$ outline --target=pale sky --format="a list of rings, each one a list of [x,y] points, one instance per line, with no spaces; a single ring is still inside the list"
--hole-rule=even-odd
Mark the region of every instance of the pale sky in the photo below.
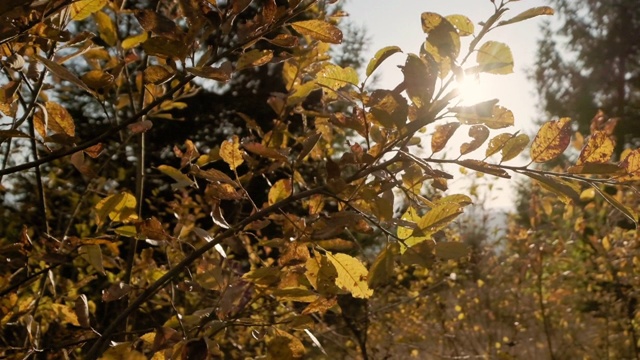
[[[444,16],[456,14],[461,14],[469,17],[476,27],[476,34],[480,27],[479,22],[486,20],[495,11],[491,0],[348,0],[344,9],[350,14],[350,20],[356,24],[365,26],[370,40],[367,61],[380,48],[391,45],[397,45],[406,53],[418,53],[426,36],[421,29],[420,14],[426,11],[439,13]],[[554,19],[549,16],[542,16],[499,28],[489,33],[485,39],[506,43],[512,50],[515,65],[513,74],[505,75],[481,74],[476,102],[496,98],[500,100],[499,104],[511,110],[515,117],[515,127],[510,132],[521,130],[533,137],[535,128],[533,122],[542,118],[536,114],[537,109],[534,85],[527,80],[527,71],[532,70],[536,49],[536,43],[540,35],[539,27],[543,20]],[[392,89],[402,80],[402,75],[397,66],[404,63],[406,57],[401,54],[396,54],[375,71],[379,78],[378,87]],[[503,190],[494,191],[488,203],[489,206],[513,206],[513,193],[508,188],[508,182],[495,180],[499,179],[490,176],[487,178]],[[508,19],[531,7],[549,5],[547,0],[522,0],[508,4],[509,10],[502,19]],[[450,184],[450,188],[463,188],[469,184],[457,182]],[[475,58],[472,54],[468,64],[475,64]],[[465,50],[468,43],[463,42],[461,54]],[[453,173],[458,178],[460,173]],[[466,132],[458,130],[461,134]]]

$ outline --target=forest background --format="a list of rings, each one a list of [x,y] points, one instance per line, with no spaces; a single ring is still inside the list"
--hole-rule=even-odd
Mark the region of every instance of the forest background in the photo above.
[[[0,212],[0,355],[9,358],[199,359],[214,358],[503,358],[640,358],[637,303],[639,254],[636,228],[640,169],[637,128],[638,42],[631,34],[640,34],[640,16],[631,1],[590,2],[579,8],[571,1],[553,0],[551,6],[526,6],[527,2],[486,0],[487,18],[476,19],[462,7],[453,14],[439,14],[426,8],[414,16],[424,40],[416,50],[389,44],[365,58],[366,36],[340,2],[307,0],[224,1],[12,0],[0,3],[0,152]],[[467,80],[490,81],[518,70],[509,43],[499,35],[535,17],[556,17],[541,28],[535,68],[528,74],[536,82],[540,102],[535,129],[517,129],[514,113],[490,95],[474,104],[462,92]],[[501,229],[493,228],[483,186],[491,187],[498,177],[518,189],[514,209]],[[398,73],[396,84],[379,84],[374,79],[381,71]],[[561,37],[552,36],[555,24],[561,24]],[[383,65],[400,58],[399,68]],[[454,181],[465,186],[448,189]]]

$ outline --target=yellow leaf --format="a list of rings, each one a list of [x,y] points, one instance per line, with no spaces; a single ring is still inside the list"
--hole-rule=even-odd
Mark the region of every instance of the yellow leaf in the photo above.
[[[502,149],[501,153],[502,157],[501,162],[504,162],[512,159],[516,157],[525,149],[529,142],[529,136],[525,134],[520,134],[508,140]]]
[[[76,326],[80,326],[80,324],[75,313],[71,307],[63,304],[51,304],[52,308],[58,317],[59,317],[63,324],[70,324]]]
[[[172,79],[175,75],[172,69],[167,66],[157,65],[151,65],[145,69],[143,73],[145,82],[151,83],[155,85],[160,85]]]
[[[238,136],[234,135],[231,141],[224,141],[221,145],[219,153],[221,158],[230,166],[231,170],[236,170],[244,161],[243,157],[243,153],[240,149],[240,146]]]
[[[100,11],[95,13],[94,15],[99,34],[101,39],[105,41],[108,45],[113,46],[117,43],[118,37],[114,24],[110,16],[104,12]]]
[[[595,131],[589,138],[586,145],[582,150],[576,163],[576,165],[580,165],[584,163],[606,163],[611,159],[614,149],[614,144],[611,138],[603,131]]]
[[[70,114],[64,107],[57,103],[53,102],[46,102],[45,107],[48,117],[48,122],[47,127],[54,132],[59,134],[63,134],[71,137],[75,137],[75,125],[73,120]]]
[[[292,191],[292,185],[290,179],[281,179],[274,184],[269,191],[268,196],[268,202],[270,206],[276,203],[285,199],[291,195]]]
[[[619,167],[624,170],[626,174],[615,178],[619,181],[637,180],[640,179],[640,149],[634,149],[627,151],[621,155],[622,160],[619,164]]]
[[[110,86],[114,81],[114,76],[110,73],[99,70],[92,70],[82,76],[81,79],[88,87],[95,90],[104,88]]]
[[[541,163],[555,159],[558,156],[563,153],[570,143],[571,141],[571,119],[566,117],[558,120],[545,123],[538,132],[532,143],[530,151],[531,158],[535,162]]]
[[[414,230],[414,234],[418,233],[420,235],[430,235],[444,228],[458,216],[464,212],[460,204],[453,202],[444,202],[436,205],[423,216],[417,223],[419,230]]]
[[[554,11],[551,7],[547,6],[543,6],[539,7],[536,7],[528,9],[512,18],[504,21],[500,21],[497,26],[502,26],[515,23],[529,19],[535,17],[542,15],[553,15]]]
[[[324,21],[318,20],[307,20],[305,21],[300,21],[290,24],[294,29],[301,34],[309,36],[313,39],[329,43],[341,44],[343,35],[340,29]]]
[[[506,133],[502,133],[492,138],[490,141],[485,154],[488,157],[495,154],[500,151],[511,138],[515,136],[515,134]]]
[[[352,67],[343,68],[337,65],[331,64],[326,64],[318,73],[316,77],[317,79],[317,83],[331,89],[336,90],[349,84],[358,85],[359,82],[357,73]]]
[[[445,18],[457,29],[460,36],[468,36],[474,34],[474,25],[472,21],[467,17],[463,15],[450,15]]]
[[[167,176],[169,176],[177,182],[170,185],[174,189],[181,189],[192,185],[193,181],[185,174],[179,170],[173,167],[166,165],[161,165],[156,168]]]
[[[95,206],[96,216],[96,225],[101,226],[108,217],[113,221],[126,222],[137,219],[136,210],[136,199],[132,194],[125,192],[109,196],[103,199]]]
[[[124,50],[127,50],[137,46],[148,39],[148,32],[143,32],[143,33],[136,35],[130,36],[123,40],[121,45]]]
[[[409,207],[406,212],[402,215],[401,220],[408,226],[397,226],[397,235],[399,239],[403,240],[401,243],[401,253],[405,252],[408,246],[425,241],[430,237],[423,235],[414,234],[414,230],[418,228],[417,224],[421,218],[416,209],[412,207]]]
[[[348,255],[339,253],[335,255],[327,252],[327,258],[335,268],[338,276],[335,280],[335,283],[338,287],[351,293],[353,297],[360,298],[368,298],[373,295],[373,290],[369,288],[367,281],[368,272],[366,268],[359,260]]]
[[[504,43],[493,41],[488,41],[478,49],[477,57],[477,61],[479,65],[479,70],[485,72],[493,74],[508,74],[513,72],[514,63],[512,54],[510,48]]]
[[[381,63],[386,59],[392,55],[398,52],[403,52],[400,48],[396,46],[387,46],[377,51],[373,58],[370,60],[366,69],[366,76],[370,76]]]
[[[273,57],[273,51],[269,50],[264,50],[254,49],[250,51],[242,54],[238,60],[235,68],[239,71],[250,67],[259,66],[263,65],[269,62]]]
[[[107,4],[108,0],[81,0],[74,2],[71,6],[71,15],[72,19],[77,21],[84,20],[92,14],[97,12],[103,8]]]
[[[393,274],[395,263],[395,256],[399,250],[398,245],[393,243],[391,243],[386,246],[384,250],[379,253],[369,270],[368,277],[368,286],[375,287],[385,284],[389,280]]]

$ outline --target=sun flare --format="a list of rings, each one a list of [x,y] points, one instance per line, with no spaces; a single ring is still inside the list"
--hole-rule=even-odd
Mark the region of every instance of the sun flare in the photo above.
[[[487,94],[486,89],[484,89],[478,77],[474,76],[467,76],[461,81],[457,83],[457,87],[460,93],[460,100],[463,105],[472,105],[480,102],[486,100]]]

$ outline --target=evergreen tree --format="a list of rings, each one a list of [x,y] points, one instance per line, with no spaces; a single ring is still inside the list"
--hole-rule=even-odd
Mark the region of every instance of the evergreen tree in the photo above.
[[[640,10],[636,1],[628,0],[601,1],[597,0],[580,1],[564,0],[551,0],[559,16],[559,24],[547,23],[543,28],[543,36],[539,43],[535,70],[532,76],[536,83],[542,107],[548,115],[561,117],[568,116],[577,121],[581,133],[588,134],[591,120],[600,108],[607,116],[620,118],[614,134],[617,140],[616,153],[619,154],[627,146],[637,146],[640,141],[640,55]]]

